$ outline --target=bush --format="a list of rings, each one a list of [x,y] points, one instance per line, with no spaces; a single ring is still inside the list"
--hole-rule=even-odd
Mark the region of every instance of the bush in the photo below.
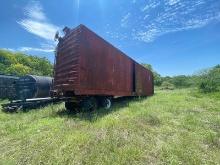
[[[172,84],[174,84],[176,88],[186,88],[192,86],[193,82],[191,81],[192,77],[190,76],[181,75],[179,76],[174,76],[171,80]]]
[[[20,76],[22,75],[31,74],[45,76],[52,76],[53,66],[50,61],[49,61],[45,58],[41,58],[36,56],[32,56],[17,52],[12,52],[0,49],[0,73],[5,74],[12,74]]]
[[[31,68],[27,67],[29,66],[25,66],[22,64],[15,64],[10,66],[4,71],[8,74],[11,74],[19,76],[23,76],[29,74],[31,72]]]
[[[211,92],[215,92],[220,91],[220,66],[218,65],[210,69],[205,71],[200,75],[199,88],[202,92],[208,93]]]
[[[167,81],[164,81],[161,85],[161,89],[164,90],[174,90],[174,85],[171,83]]]

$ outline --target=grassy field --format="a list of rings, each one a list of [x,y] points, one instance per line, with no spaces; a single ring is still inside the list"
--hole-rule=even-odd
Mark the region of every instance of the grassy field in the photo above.
[[[202,95],[183,88],[182,90],[164,91],[156,91],[156,94],[152,97],[145,99],[120,102],[115,104],[111,111],[106,111],[101,109],[93,113],[72,115],[67,113],[64,109],[63,104],[57,105],[51,105],[43,109],[11,114],[0,112],[0,164],[112,164],[196,164],[220,164],[220,94]]]

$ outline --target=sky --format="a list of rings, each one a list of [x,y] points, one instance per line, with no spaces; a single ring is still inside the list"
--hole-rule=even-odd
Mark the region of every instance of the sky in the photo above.
[[[154,69],[163,76],[187,75],[191,75],[204,68],[211,67],[220,63],[220,0],[62,0],[64,1],[56,0],[1,0],[0,13],[0,48],[13,51],[17,51],[48,58],[52,63],[54,60],[54,50],[57,43],[54,40],[54,36],[57,31],[61,32],[65,26],[73,28],[81,24],[83,24],[135,60],[140,63],[147,63],[152,65]]]

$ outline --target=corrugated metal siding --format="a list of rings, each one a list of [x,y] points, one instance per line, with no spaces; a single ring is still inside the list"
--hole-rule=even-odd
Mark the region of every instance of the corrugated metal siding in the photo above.
[[[79,84],[79,60],[80,54],[79,50],[80,46],[80,42],[81,28],[77,28],[75,29],[74,29],[62,39],[59,43],[57,48],[57,52],[55,70],[54,88],[56,89],[60,89],[64,88],[67,89],[72,90],[78,86]]]
[[[83,27],[82,38],[81,51],[80,49],[81,54],[80,69],[80,88],[76,93],[81,95],[86,94],[111,95],[131,95],[131,84],[132,86],[131,77],[131,59],[126,56],[120,51],[107,42],[85,27]]]

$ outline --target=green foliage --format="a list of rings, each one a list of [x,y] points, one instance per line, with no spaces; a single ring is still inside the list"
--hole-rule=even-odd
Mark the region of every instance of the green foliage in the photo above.
[[[52,76],[53,66],[50,61],[49,62],[46,58],[42,58],[35,56],[30,56],[22,53],[16,52],[12,52],[0,49],[0,73],[7,74],[12,74],[20,76],[28,74],[40,75],[45,76]]]
[[[22,64],[19,63],[15,64],[11,64],[8,68],[7,67],[5,71],[7,74],[11,74],[21,76],[28,74],[32,73],[31,72],[31,68],[27,67],[29,66],[25,66]]]
[[[147,70],[148,69],[153,72],[153,70],[152,65],[148,64],[144,64],[144,63],[140,65],[144,66]]]
[[[170,91],[166,90],[162,91],[156,91],[155,95],[146,99],[131,100],[123,103],[121,102],[115,103],[114,107],[110,110],[100,109],[92,113],[68,114],[64,109],[64,104],[50,105],[44,108],[27,112],[20,112],[13,114],[7,114],[0,111],[0,164],[34,164],[105,164],[114,165],[141,164],[181,164],[185,165],[214,164],[219,164],[220,160],[220,118],[219,114],[220,110],[220,99],[209,97],[212,93],[206,94],[197,93],[197,96],[191,95],[190,89],[178,89]]]
[[[174,89],[174,85],[168,81],[163,81],[163,83],[161,85],[161,89],[164,90],[173,90]]]
[[[13,56],[11,52],[5,50],[1,50],[0,48],[0,63],[3,65],[7,66],[12,64],[17,63],[17,58],[16,60],[15,56]]]
[[[163,81],[161,75],[156,72],[153,72],[154,76],[154,84],[157,86],[161,86],[161,85]]]
[[[220,91],[220,64],[210,69],[206,69],[194,75],[189,76],[183,75],[175,76],[171,77],[169,76],[163,77],[155,71],[154,71],[152,66],[149,64],[142,64],[144,67],[152,71],[154,76],[154,82],[155,86],[161,86],[161,89],[171,89],[171,90],[175,88],[183,88],[198,87],[201,91],[205,93],[214,92]]]
[[[168,76],[164,76],[166,77],[162,77],[162,81],[166,81],[171,82],[172,81],[172,77]]]
[[[199,89],[203,92],[207,93],[211,92],[215,92],[220,91],[220,65],[218,65],[208,70],[203,71],[200,76],[199,85]]]
[[[214,69],[220,69],[220,64],[219,64],[215,66]]]
[[[193,78],[191,76],[179,75],[181,76],[176,76],[172,77],[171,81],[174,85],[176,88],[182,88],[191,87],[193,83],[191,80]]]

